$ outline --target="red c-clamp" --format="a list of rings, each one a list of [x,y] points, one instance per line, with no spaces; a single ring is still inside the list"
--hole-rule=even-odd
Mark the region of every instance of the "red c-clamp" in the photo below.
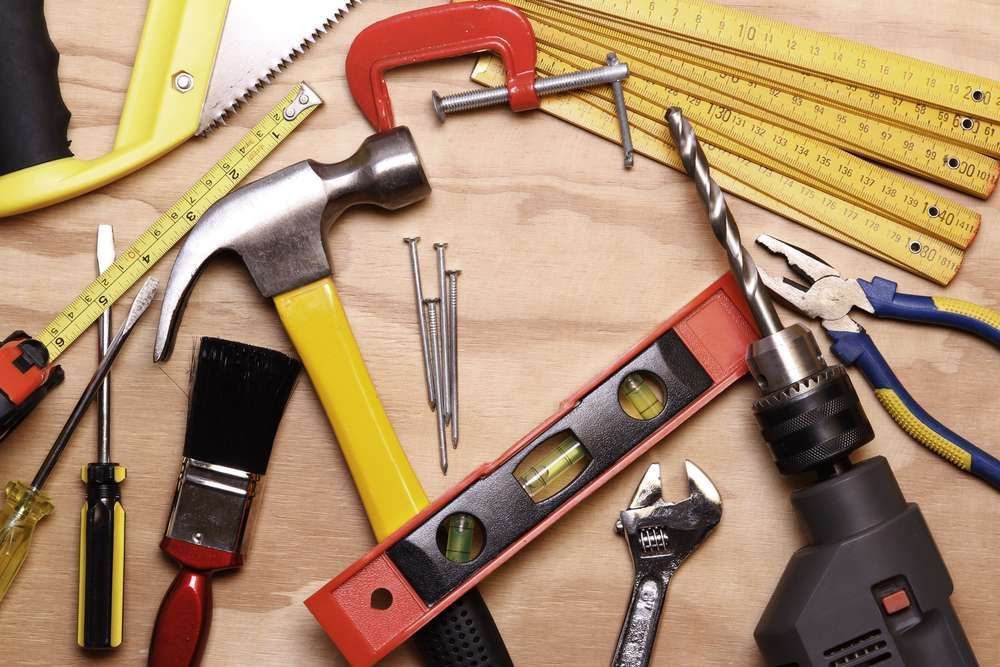
[[[522,12],[512,6],[492,0],[477,1],[428,7],[396,15],[370,25],[356,37],[347,54],[346,63],[347,80],[354,99],[376,131],[384,131],[396,126],[384,77],[386,71],[400,66],[487,51],[494,52],[502,58],[506,71],[510,105],[514,112],[537,108],[540,102],[534,88],[537,46],[531,25]]]

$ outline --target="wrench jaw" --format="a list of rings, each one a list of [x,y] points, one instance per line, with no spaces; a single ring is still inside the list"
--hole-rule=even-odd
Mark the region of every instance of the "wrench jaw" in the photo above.
[[[661,569],[665,566],[675,569],[692,553],[720,521],[722,510],[721,495],[711,479],[692,461],[684,461],[690,495],[684,500],[674,503],[663,500],[659,463],[650,465],[637,489],[630,507],[621,513],[615,529],[626,538],[636,571],[657,560],[654,569]]]
[[[649,663],[669,582],[679,567],[697,548],[721,519],[722,502],[718,489],[704,472],[690,461],[685,461],[690,496],[674,504],[663,500],[659,464],[650,465],[637,488],[630,506],[621,513],[615,529],[626,538],[634,565],[635,575],[630,602],[611,663],[613,667],[646,667]]]

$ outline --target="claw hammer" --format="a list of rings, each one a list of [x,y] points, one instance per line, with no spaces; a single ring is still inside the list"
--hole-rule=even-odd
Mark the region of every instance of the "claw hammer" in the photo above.
[[[378,541],[388,536],[429,503],[397,439],[366,368],[331,276],[332,271],[324,246],[325,232],[348,207],[366,203],[394,211],[427,198],[431,190],[411,134],[404,126],[369,136],[353,156],[339,163],[325,164],[306,159],[234,191],[210,208],[194,226],[179,251],[166,286],[156,337],[154,357],[157,362],[169,358],[189,293],[204,263],[220,251],[234,251],[244,262],[261,294],[272,299],[285,329],[302,360],[335,433]],[[510,659],[482,598],[475,592],[456,603],[463,605],[464,617],[474,616],[481,642],[491,650],[494,664],[510,664]],[[452,664],[448,641],[435,636],[451,629],[443,625],[418,641],[429,663]]]

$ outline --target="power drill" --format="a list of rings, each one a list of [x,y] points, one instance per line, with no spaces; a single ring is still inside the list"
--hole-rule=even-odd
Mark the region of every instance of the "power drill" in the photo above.
[[[768,665],[779,667],[866,667],[877,664],[936,667],[978,664],[949,598],[953,590],[952,580],[917,504],[907,503],[885,458],[878,456],[853,464],[849,455],[875,436],[844,366],[827,364],[811,332],[801,325],[783,326],[760,279],[753,258],[741,243],[738,229],[718,185],[711,178],[708,162],[687,119],[675,107],[666,116],[678,153],[708,210],[712,230],[724,248],[763,338],[750,345],[746,362],[762,394],[752,408],[780,473],[787,475],[813,473],[814,483],[793,493],[791,499],[811,542],[792,556],[756,628],[754,637]]]

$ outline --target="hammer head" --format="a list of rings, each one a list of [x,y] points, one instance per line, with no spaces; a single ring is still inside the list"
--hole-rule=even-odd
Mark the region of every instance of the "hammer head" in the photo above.
[[[234,191],[212,206],[194,226],[179,251],[166,286],[155,343],[154,360],[159,361],[169,357],[189,293],[204,263],[218,251],[233,251],[242,258],[262,295],[270,298],[328,276],[332,272],[324,246],[325,232],[344,210],[356,204],[371,204],[392,210],[404,207],[425,198],[431,190],[411,134],[405,126],[368,137],[351,157],[339,163],[325,164],[307,160],[290,166]]]

